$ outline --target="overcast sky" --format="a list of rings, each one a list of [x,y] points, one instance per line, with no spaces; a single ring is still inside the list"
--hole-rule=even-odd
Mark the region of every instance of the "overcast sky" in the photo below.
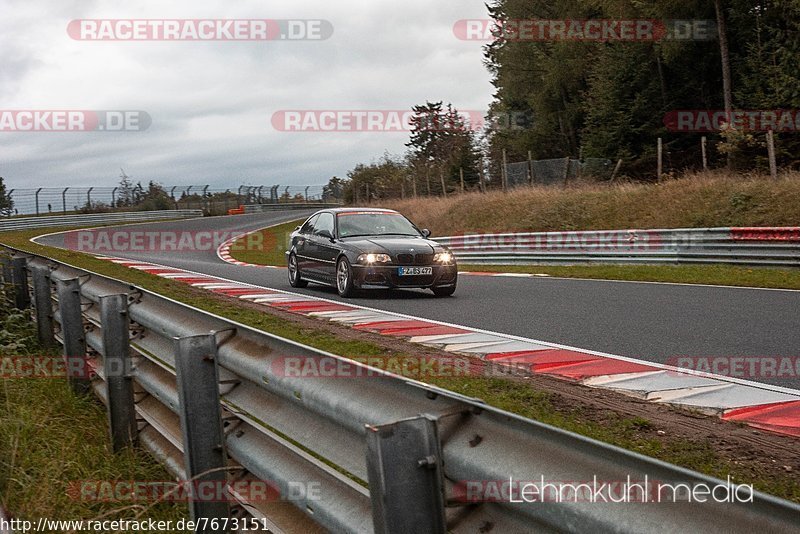
[[[0,173],[10,188],[70,186],[115,186],[122,168],[136,180],[156,180],[164,184],[206,184],[229,188],[242,184],[324,184],[333,175],[342,176],[358,162],[371,162],[385,151],[402,153],[408,133],[280,132],[271,125],[271,116],[278,110],[406,109],[427,99],[448,101],[463,110],[486,110],[492,93],[479,42],[458,40],[453,33],[454,21],[487,16],[482,0],[283,0],[202,1],[138,1],[0,0],[2,11],[0,90],[0,110],[144,110],[153,119],[148,130],[136,132],[0,132]],[[323,41],[194,42],[178,41],[83,41],[70,38],[66,28],[72,19],[323,19],[333,23],[333,37]]]

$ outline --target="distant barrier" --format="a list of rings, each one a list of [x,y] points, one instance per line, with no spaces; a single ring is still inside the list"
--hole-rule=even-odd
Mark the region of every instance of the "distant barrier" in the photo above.
[[[726,264],[763,266],[800,267],[800,228],[721,228],[585,231],[522,233],[476,234],[435,238],[437,242],[449,247],[459,261],[474,264],[558,264],[593,263],[622,264]]]
[[[12,218],[0,220],[0,231],[23,230],[28,229],[49,227],[80,226],[95,224],[99,225],[118,222],[144,222],[153,220],[190,218],[201,217],[203,214],[202,210],[170,210],[127,212],[118,212],[94,214],[49,216]]]

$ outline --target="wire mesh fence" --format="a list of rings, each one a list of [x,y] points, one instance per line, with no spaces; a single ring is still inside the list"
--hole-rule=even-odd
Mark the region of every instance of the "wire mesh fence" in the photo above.
[[[533,184],[544,185],[563,185],[572,180],[580,178],[589,178],[597,180],[609,180],[613,172],[613,166],[611,160],[599,158],[587,158],[582,160],[567,158],[556,158],[558,159],[535,160],[511,163],[506,164],[506,184],[510,188]]]
[[[208,185],[178,185],[174,186],[160,186],[162,192],[156,205],[145,206],[140,209],[202,209],[209,213],[225,213],[229,209],[245,204],[285,203],[328,200],[323,198],[323,186],[271,185],[266,186],[250,185],[243,185],[232,188],[212,187]],[[83,213],[122,209],[139,209],[138,205],[147,202],[147,190],[142,190],[142,201],[133,203],[119,187],[72,187],[60,188],[40,187],[9,189],[9,195],[14,204],[8,215],[33,215]]]

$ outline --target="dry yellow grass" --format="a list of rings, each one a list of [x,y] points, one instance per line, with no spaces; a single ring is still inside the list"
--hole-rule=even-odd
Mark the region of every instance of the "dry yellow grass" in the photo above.
[[[401,211],[419,226],[431,229],[435,236],[450,235],[469,232],[551,231],[605,229],[703,227],[730,226],[800,226],[800,173],[786,173],[774,182],[767,176],[748,175],[732,176],[719,172],[698,174],[691,174],[657,184],[623,183],[614,185],[598,184],[579,184],[567,188],[539,187],[518,188],[510,192],[469,193],[446,198],[424,198],[384,201],[380,205]]]

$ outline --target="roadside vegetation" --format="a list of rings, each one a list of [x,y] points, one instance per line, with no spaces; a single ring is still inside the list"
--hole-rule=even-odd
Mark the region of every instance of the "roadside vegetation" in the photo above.
[[[638,416],[629,416],[604,410],[599,416],[593,411],[572,403],[558,402],[552,393],[523,381],[479,377],[428,378],[424,381],[467,395],[480,398],[494,406],[672,463],[722,478],[730,474],[738,483],[752,483],[758,489],[800,503],[800,480],[790,472],[764,472],[738,456],[729,454],[710,440],[693,437],[670,436],[666,438],[657,430],[659,422]],[[299,324],[300,318],[289,318],[272,310],[245,306],[240,302],[174,281],[74,252],[46,247],[29,242],[30,237],[41,234],[42,230],[7,232],[0,235],[0,242],[33,253],[42,254],[78,267],[135,284],[174,299],[271,333],[333,353],[358,358],[379,355],[394,355],[391,350],[375,341],[339,335],[310,319]],[[94,425],[101,434],[106,427],[100,417]],[[99,437],[93,442],[104,442]]]
[[[84,480],[101,481],[131,480],[144,481],[169,481],[173,478],[151,456],[139,449],[130,449],[115,453],[110,449],[105,409],[97,399],[73,395],[64,378],[23,378],[11,376],[10,367],[13,358],[23,357],[60,358],[54,350],[45,350],[38,344],[34,324],[28,315],[13,308],[5,294],[0,292],[0,356],[4,363],[0,379],[0,505],[14,518],[33,520],[42,517],[65,520],[86,519],[132,519],[177,520],[187,516],[186,505],[174,502],[99,502],[79,499],[69,490]]]
[[[658,183],[580,184],[566,188],[541,186],[516,188],[507,193],[491,191],[484,194],[477,192],[444,198],[422,197],[380,201],[381,206],[399,210],[419,226],[429,228],[435,236],[450,236],[469,232],[474,233],[683,228],[745,226],[797,226],[800,222],[800,172],[786,173],[776,182],[763,175],[732,176],[721,172],[690,174]]]

